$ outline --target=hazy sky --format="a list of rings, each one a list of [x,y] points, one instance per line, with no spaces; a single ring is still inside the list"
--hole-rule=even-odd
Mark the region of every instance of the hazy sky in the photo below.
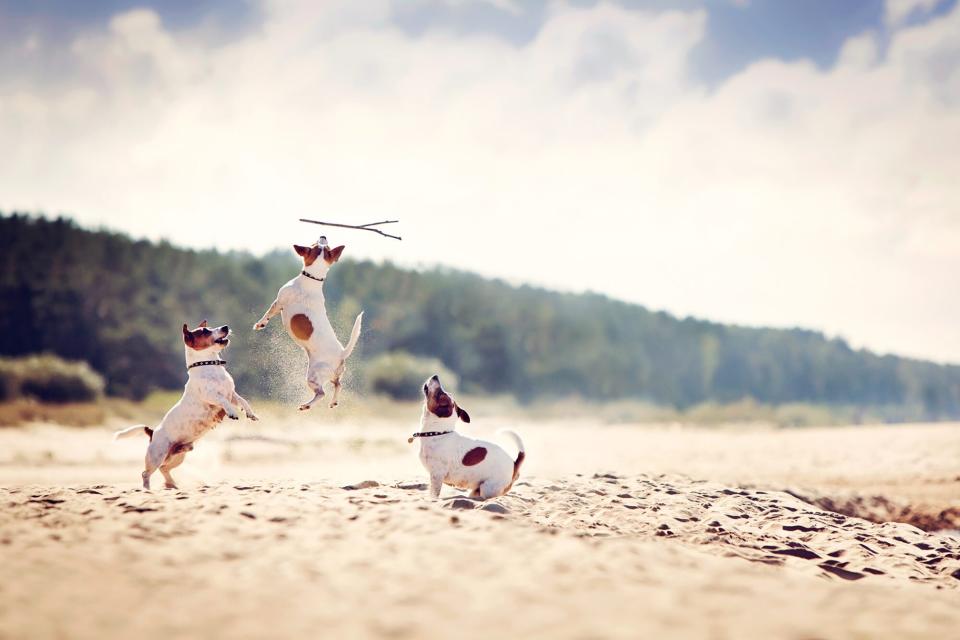
[[[384,258],[407,265],[441,264],[566,290],[593,290],[670,312],[741,324],[812,327],[876,350],[960,363],[960,11],[955,0],[823,1],[735,0],[596,3],[445,0],[262,2],[0,2],[0,208],[72,214],[77,220],[192,246],[264,250],[315,239],[320,229],[296,222],[301,216],[360,222],[400,217],[403,243],[358,232],[328,233],[352,257]]]

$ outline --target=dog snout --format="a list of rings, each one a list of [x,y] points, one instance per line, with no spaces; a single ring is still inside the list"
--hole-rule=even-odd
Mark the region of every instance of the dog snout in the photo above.
[[[437,374],[434,374],[431,378],[431,380],[439,383],[439,378]]]
[[[221,331],[224,333],[229,333],[229,327],[228,325],[224,325],[221,327]]]

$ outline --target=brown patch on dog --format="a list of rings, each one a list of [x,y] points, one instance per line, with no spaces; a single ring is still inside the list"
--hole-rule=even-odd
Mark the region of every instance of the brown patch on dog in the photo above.
[[[475,447],[467,452],[462,459],[462,464],[465,466],[473,466],[478,464],[484,460],[487,454],[487,449],[484,447]]]
[[[516,459],[514,463],[513,480],[515,481],[519,476],[519,470],[525,459],[525,451],[519,451]]]
[[[191,331],[185,323],[182,327],[183,337],[184,344],[192,349],[200,351],[211,347],[214,343],[214,333],[206,327],[206,320],[196,329]]]
[[[441,391],[427,398],[427,406],[428,410],[437,417],[444,418],[451,416],[455,410],[456,406],[451,397],[445,391]]]
[[[326,248],[322,248],[316,244],[310,247],[307,247],[299,245],[293,245],[295,252],[303,258],[304,266],[311,266]]]
[[[226,412],[225,410],[221,408],[216,414],[214,419],[218,422],[222,422],[225,416],[226,416]]]
[[[519,477],[519,471],[521,466],[525,459],[525,451],[520,451],[514,463],[513,474],[512,479],[510,483],[503,491],[501,495],[504,495],[510,491],[513,485]]]
[[[301,340],[305,340],[309,339],[313,332],[313,326],[308,316],[304,314],[296,314],[291,319],[290,325],[291,331],[295,337]]]
[[[185,452],[192,451],[194,447],[192,443],[172,443],[168,451],[168,458],[173,456]]]
[[[332,264],[338,261],[345,247],[344,244],[333,249],[329,249],[328,247],[323,247],[323,258],[328,264]]]

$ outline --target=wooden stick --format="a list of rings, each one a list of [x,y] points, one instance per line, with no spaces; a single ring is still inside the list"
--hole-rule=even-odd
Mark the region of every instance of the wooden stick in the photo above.
[[[369,223],[362,225],[350,225],[338,223],[325,222],[301,218],[300,221],[325,226],[371,231],[392,239],[402,240],[401,236],[392,235],[374,227],[385,224],[390,224],[400,222],[397,220],[387,220]]]

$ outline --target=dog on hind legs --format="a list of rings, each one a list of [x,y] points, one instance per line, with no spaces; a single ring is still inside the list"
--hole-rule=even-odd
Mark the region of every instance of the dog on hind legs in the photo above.
[[[470,416],[443,388],[436,374],[423,385],[424,405],[421,420],[421,429],[410,438],[411,443],[415,437],[420,440],[420,459],[430,476],[430,493],[438,499],[443,483],[467,491],[471,498],[489,499],[506,494],[518,478],[520,468],[525,458],[525,450],[521,439],[515,432],[503,430],[513,441],[518,450],[517,459],[512,459],[504,449],[493,443],[463,436],[455,431],[458,419],[470,424]]]
[[[226,417],[237,421],[242,411],[250,421],[258,419],[248,401],[236,393],[233,379],[226,369],[226,362],[220,358],[221,351],[229,345],[229,326],[209,328],[205,319],[197,328],[190,330],[185,323],[182,328],[188,377],[182,397],[166,414],[156,430],[141,424],[114,433],[114,439],[134,436],[144,432],[150,439],[145,459],[145,469],[142,474],[143,488],[150,489],[150,477],[158,468],[164,477],[166,488],[178,488],[170,472],[182,463],[187,452],[191,451],[195,442],[205,433],[215,427]]]
[[[300,274],[281,287],[275,300],[253,328],[258,331],[264,329],[271,318],[279,312],[287,332],[308,356],[307,384],[314,394],[312,399],[300,405],[299,410],[308,410],[316,402],[324,397],[324,383],[332,383],[332,396],[329,407],[337,407],[346,361],[353,351],[360,336],[363,311],[356,317],[347,346],[341,345],[327,316],[323,288],[324,281],[329,270],[339,259],[344,249],[343,245],[330,249],[324,236],[319,241],[311,246],[294,245],[294,250],[303,259],[303,268]]]

